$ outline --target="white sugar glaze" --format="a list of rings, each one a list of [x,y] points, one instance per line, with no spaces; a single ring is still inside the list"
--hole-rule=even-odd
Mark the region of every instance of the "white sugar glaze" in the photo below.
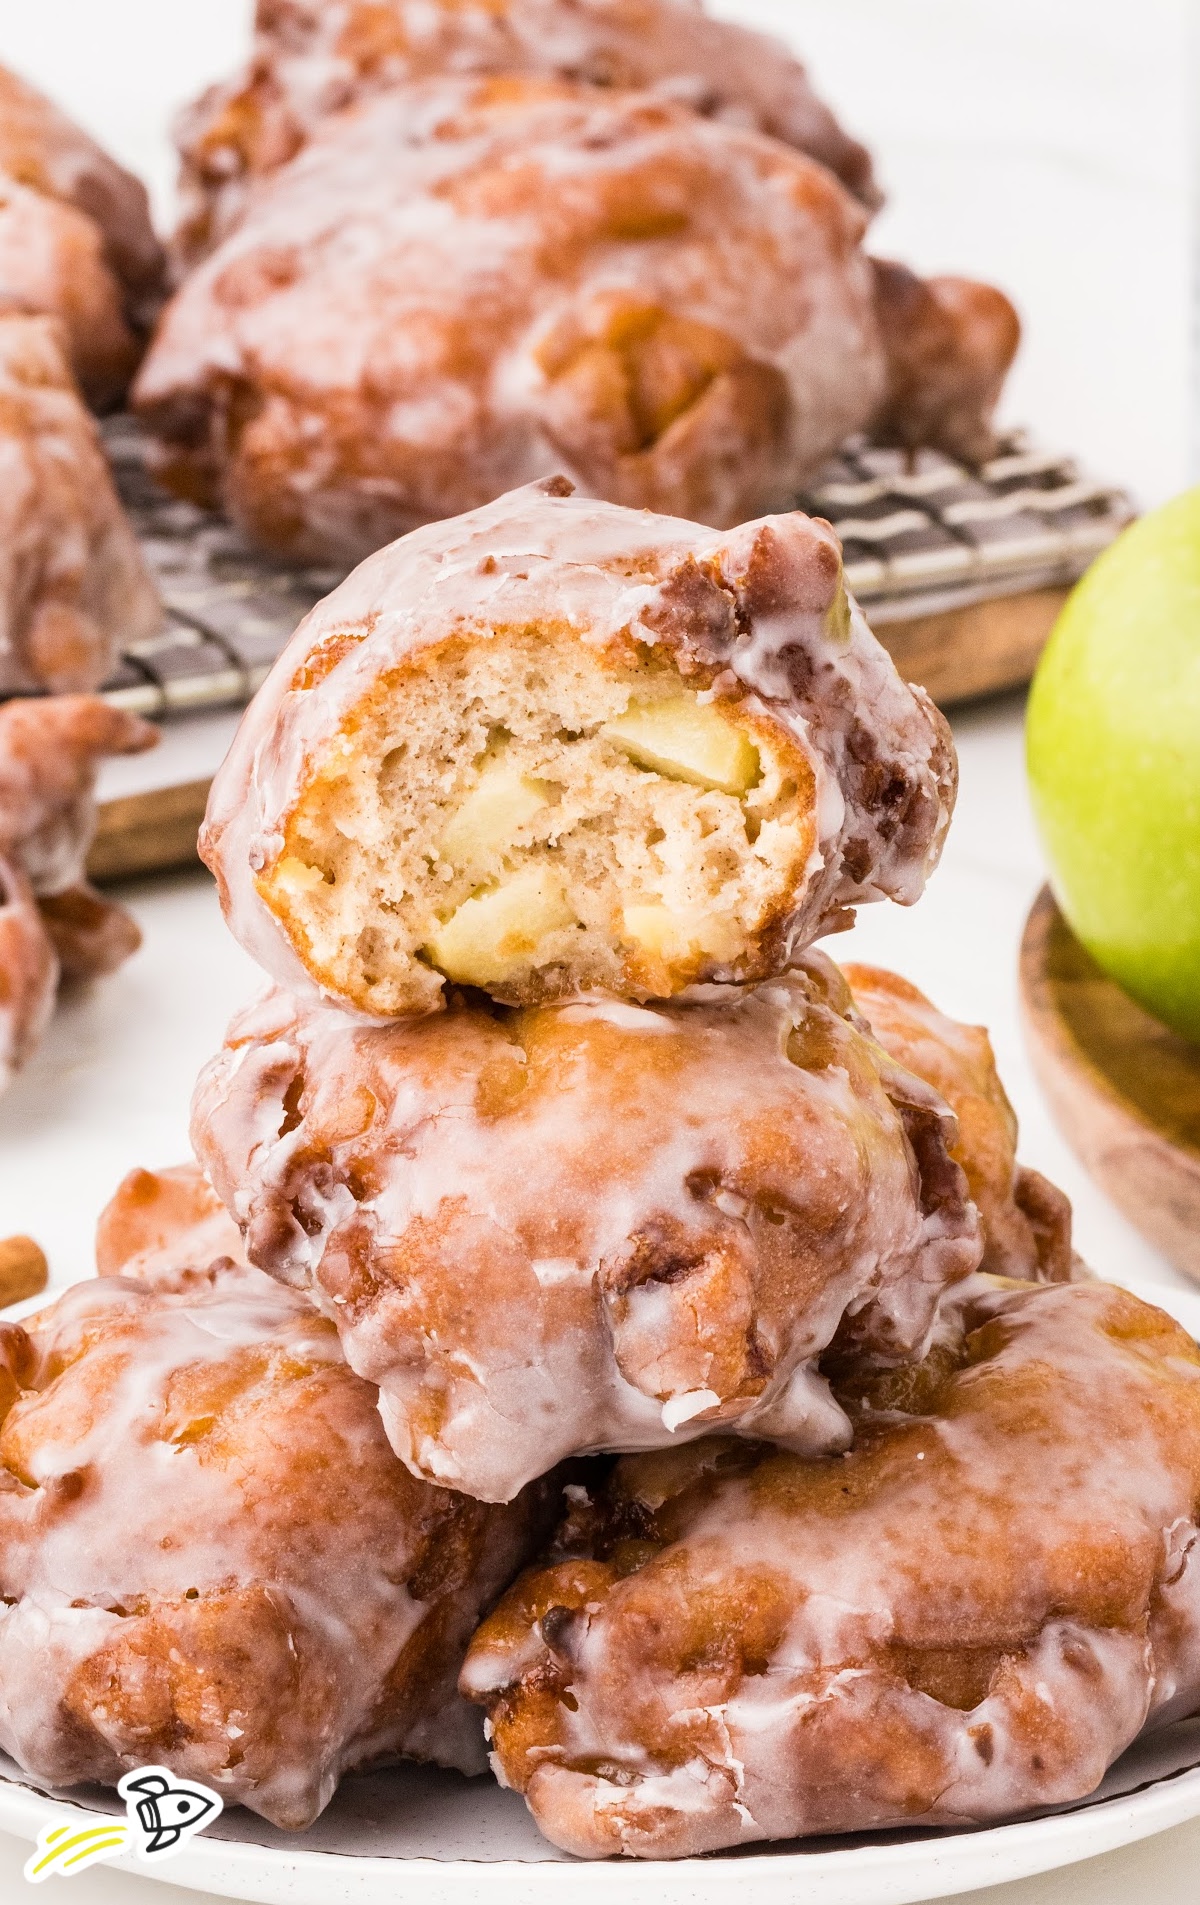
[[[849,999],[829,962],[810,954],[804,972],[720,1002],[650,1009],[590,1000],[499,1016],[463,1003],[444,1015],[377,1029],[275,992],[233,1022],[227,1048],[201,1075],[193,1112],[193,1142],[259,1266],[309,1292],[337,1324],[352,1365],[381,1388],[381,1410],[395,1449],[415,1472],[487,1499],[504,1499],[557,1458],[592,1448],[646,1448],[708,1433],[719,1422],[805,1450],[846,1444],[847,1424],[813,1365],[845,1317],[880,1354],[904,1357],[922,1346],[942,1290],[980,1260],[978,1219],[946,1150],[954,1128],[942,1099],[865,1039],[843,1015]]]
[[[1147,1721],[1175,1719],[1200,1704],[1200,1587],[1194,1507],[1200,1474],[1200,1364],[1193,1344],[1159,1312],[1099,1283],[1033,1288],[976,1278],[948,1300],[942,1321],[958,1320],[957,1373],[926,1407],[859,1413],[852,1453],[810,1466],[780,1454],[723,1468],[720,1447],[623,1462],[608,1489],[644,1557],[607,1574],[573,1560],[519,1585],[473,1647],[461,1684],[483,1700],[509,1690],[493,1715],[504,1774],[526,1792],[541,1828],[570,1851],[666,1857],[759,1839],[902,1824],[965,1825],[1084,1797]],[[548,1683],[571,1697],[547,1704]]]
[[[190,250],[205,247],[235,224],[255,176],[279,163],[331,113],[368,94],[435,73],[563,74],[610,85],[645,86],[731,125],[760,128],[811,154],[837,173],[868,206],[878,202],[868,155],[840,126],[812,91],[803,68],[784,44],[726,20],[714,20],[690,0],[488,0],[467,6],[459,0],[389,0],[385,8],[348,0],[275,0],[258,8],[253,59],[247,70],[205,94],[187,113],[179,133],[184,159],[184,243]]]
[[[478,1613],[528,1550],[531,1505],[489,1511],[413,1482],[386,1447],[371,1392],[346,1369],[335,1333],[303,1298],[249,1269],[218,1261],[206,1275],[158,1263],[149,1284],[113,1276],[71,1287],[51,1308],[5,1334],[4,1350],[18,1390],[0,1428],[0,1746],[41,1780],[106,1779],[150,1759],[201,1778],[281,1824],[304,1825],[328,1801],[344,1768],[407,1751],[475,1771],[481,1764],[478,1725],[453,1694],[453,1674]],[[406,1645],[428,1654],[401,1665]],[[445,1556],[430,1574],[431,1543]]]
[[[787,929],[785,961],[855,904],[886,897],[913,904],[938,859],[955,798],[956,768],[948,727],[922,691],[906,686],[843,589],[839,545],[828,525],[796,514],[768,518],[725,534],[680,521],[555,493],[537,484],[454,521],[418,530],[367,560],[302,623],[246,714],[213,787],[201,848],[217,875],[228,923],[262,968],[301,997],[313,997],[314,983],[256,888],[255,874],[282,853],[287,816],[315,766],[342,746],[356,707],[395,670],[435,663],[438,646],[463,633],[485,641],[496,628],[566,622],[584,642],[602,649],[628,637],[666,654],[684,673],[727,674],[750,690],[804,747],[816,773],[819,840]],[[305,686],[304,663],[332,642],[346,650],[314,688]]]
[[[851,434],[867,427],[887,388],[888,370],[861,210],[825,168],[760,134],[703,118],[660,96],[508,75],[496,79],[434,78],[391,88],[324,121],[307,149],[255,189],[240,222],[176,293],[137,381],[136,402],[165,447],[168,471],[187,465],[256,534],[282,553],[349,559],[420,523],[448,516],[562,468],[595,494],[729,524],[778,506]],[[675,366],[644,360],[651,414],[635,427],[615,390],[583,389],[570,367],[576,347],[595,336],[618,353],[635,346],[639,312],[675,339]],[[671,380],[687,361],[697,375],[680,387]],[[251,416],[237,392],[260,399]]]

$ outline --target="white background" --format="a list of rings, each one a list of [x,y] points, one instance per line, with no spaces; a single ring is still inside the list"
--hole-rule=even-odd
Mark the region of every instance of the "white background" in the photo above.
[[[789,34],[848,125],[874,148],[889,197],[872,245],[926,269],[953,269],[995,279],[1015,297],[1026,322],[1026,341],[1006,399],[1006,416],[1153,504],[1188,481],[1189,80],[1196,67],[1186,0],[820,0],[722,0],[715,10]],[[94,1216],[121,1175],[133,1165],[166,1163],[184,1154],[189,1085],[232,1011],[258,983],[252,968],[222,929],[210,883],[201,874],[139,885],[127,895],[146,928],[145,950],[110,982],[64,1005],[43,1051],[0,1106],[0,1234],[26,1229],[44,1241],[58,1282],[88,1273]],[[1172,1275],[1086,1180],[1048,1118],[1024,1056],[1016,1017],[1015,962],[1022,921],[1044,874],[1024,792],[1018,697],[956,719],[963,779],[959,812],[943,866],[918,909],[870,908],[854,936],[831,950],[896,964],[957,1015],[988,1024],[1022,1124],[1024,1156],[1062,1182],[1076,1200],[1078,1244],[1101,1273],[1135,1281]],[[150,181],[161,216],[169,217],[172,163],[165,130],[172,110],[237,59],[250,13],[248,0],[0,0],[0,57],[40,83]],[[976,1896],[982,1905],[1195,1904],[1200,1824],[1070,1872]],[[46,1905],[69,1896],[80,1905],[163,1905],[195,1895],[99,1870],[46,1886]],[[0,1838],[0,1900],[20,1897],[23,1848]],[[167,739],[173,754],[212,752],[229,724],[216,721],[205,734]]]

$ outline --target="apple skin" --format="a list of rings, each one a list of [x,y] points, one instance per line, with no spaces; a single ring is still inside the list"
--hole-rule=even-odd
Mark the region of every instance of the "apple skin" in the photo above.
[[[1042,657],[1029,699],[1026,755],[1034,808],[1060,907],[1075,933],[1105,972],[1158,1019],[1189,1040],[1200,1042],[1200,489],[1196,487],[1135,523],[1096,561],[1066,603]]]

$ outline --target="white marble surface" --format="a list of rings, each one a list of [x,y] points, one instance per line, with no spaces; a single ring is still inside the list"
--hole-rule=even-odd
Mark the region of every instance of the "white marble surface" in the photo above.
[[[1143,0],[1136,12],[1107,0],[726,0],[720,10],[792,31],[829,95],[877,150],[892,201],[879,224],[878,246],[929,268],[959,268],[995,277],[1018,297],[1028,338],[1008,401],[1008,413],[1152,501],[1181,487],[1187,476],[1187,0]],[[258,982],[254,970],[222,929],[211,884],[201,874],[135,885],[126,895],[146,930],[145,950],[110,982],[65,1001],[43,1050],[0,1107],[0,1233],[28,1229],[45,1243],[57,1283],[88,1273],[95,1215],[125,1169],[182,1155],[190,1084],[230,1014]],[[1084,1177],[1050,1121],[1024,1057],[1016,1017],[1015,963],[1022,921],[1043,874],[1024,787],[1017,697],[958,718],[963,795],[944,865],[918,909],[873,908],[837,951],[897,965],[955,1014],[987,1023],[1022,1123],[1024,1156],[1064,1184],[1076,1201],[1079,1246],[1102,1274],[1149,1284],[1173,1275]],[[0,56],[35,77],[153,180],[160,207],[170,202],[166,112],[234,59],[249,0],[0,0]],[[1117,1905],[1152,1896],[1166,1905],[1193,1905],[1200,1823],[1070,1871],[975,1896],[982,1905]],[[169,1905],[198,1895],[97,1869],[47,1885],[47,1905],[67,1893],[81,1905]],[[222,716],[167,739],[183,775],[201,772],[230,727]],[[17,1898],[25,1848],[0,1837],[0,1899]],[[115,772],[109,792],[134,783]]]

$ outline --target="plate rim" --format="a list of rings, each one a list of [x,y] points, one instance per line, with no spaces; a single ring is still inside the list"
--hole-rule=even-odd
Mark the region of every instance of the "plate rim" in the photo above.
[[[309,1876],[327,1899],[384,1897],[383,1887],[419,1880],[427,1898],[438,1881],[442,1896],[468,1876],[495,1878],[497,1905],[508,1897],[512,1880],[524,1887],[523,1898],[542,1897],[534,1886],[561,1888],[566,1871],[594,1895],[607,1886],[618,1863],[624,1886],[652,1887],[660,1900],[700,1898],[707,1888],[693,1884],[701,1872],[712,1874],[712,1890],[727,1891],[732,1873],[756,1884],[765,1897],[802,1874],[826,1882],[811,1890],[814,1900],[854,1895],[837,1880],[880,1878],[910,1881],[888,1891],[896,1905],[954,1895],[1086,1862],[1200,1816],[1200,1764],[1160,1776],[1136,1791],[1040,1817],[940,1833],[904,1843],[872,1843],[825,1851],[742,1851],[735,1862],[706,1856],[664,1861],[394,1857],[266,1847],[245,1841],[196,1838],[177,1858],[150,1869],[132,1853],[109,1862],[111,1870],[235,1898],[269,1900],[311,1896],[287,1881]],[[108,1816],[76,1801],[43,1795],[35,1786],[0,1773],[0,1829],[32,1843],[51,1812],[84,1822]],[[260,1880],[254,1890],[234,1890],[233,1883]],[[352,1883],[330,1887],[338,1878]]]

